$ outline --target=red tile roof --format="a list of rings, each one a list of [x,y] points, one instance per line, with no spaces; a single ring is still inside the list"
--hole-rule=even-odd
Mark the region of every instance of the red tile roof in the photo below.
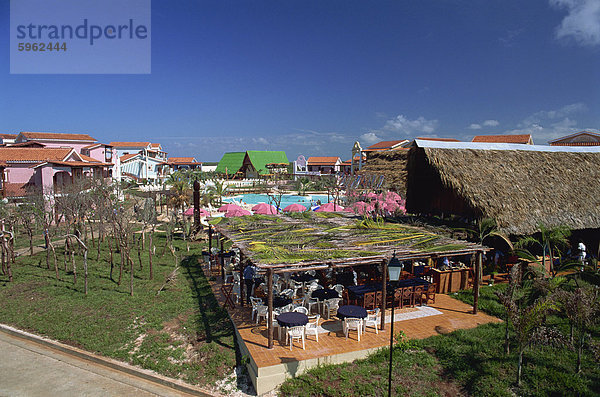
[[[459,142],[461,141],[456,139],[450,138],[443,138],[425,137],[419,137],[414,139],[433,141],[452,142]]]
[[[480,135],[473,138],[472,142],[493,143],[507,143],[522,144],[526,144],[530,143],[532,138],[530,134],[523,134],[521,135]]]
[[[5,139],[14,139],[18,136],[16,134],[0,133],[0,138]]]
[[[5,146],[14,148],[21,147],[35,147],[39,148],[47,146],[43,144],[43,143],[35,141],[27,141],[29,142],[16,143],[12,143]]]
[[[11,162],[32,162],[55,161],[64,161],[73,150],[70,148],[16,148],[2,147],[0,150],[0,161]]]
[[[81,160],[83,160],[87,162],[100,163],[102,163],[101,162],[89,156],[81,154],[78,155],[83,159]]]
[[[41,163],[34,167],[32,168],[35,168],[42,165],[46,163],[64,166],[77,167],[109,167],[113,164],[98,162],[75,161],[47,161],[42,163]]]
[[[108,147],[112,146],[108,144],[96,143],[94,144],[92,144],[82,147],[82,149],[92,149],[97,147],[106,146],[104,147]]]
[[[24,183],[4,183],[3,187],[4,193],[6,197],[23,197],[27,195],[27,190],[30,186],[32,186],[27,183],[23,184]]]
[[[600,145],[600,134],[589,131],[584,130],[576,133],[553,140],[549,141],[550,146],[596,146]],[[587,137],[587,140],[579,141],[572,142],[573,139],[582,139],[582,137]]]
[[[168,163],[175,164],[184,164],[182,163],[189,164],[202,164],[198,162],[197,162],[195,158],[193,157],[171,157],[168,159]]]
[[[39,132],[21,132],[20,134],[29,140],[59,140],[82,141],[90,141],[94,142],[97,140],[86,134],[57,133]]]
[[[383,150],[390,149],[397,146],[402,144],[403,143],[408,141],[406,140],[394,140],[392,141],[383,141],[370,146],[365,149],[365,151],[374,150]]]
[[[331,165],[331,166],[335,165],[340,158],[338,157],[309,157],[308,161],[307,159],[307,164],[310,165]]]
[[[120,157],[120,161],[123,162],[127,161],[136,156],[140,154],[138,153],[134,153],[132,154],[127,154]]]
[[[110,142],[110,146],[117,147],[140,148],[144,148],[151,144],[149,143],[151,142]]]

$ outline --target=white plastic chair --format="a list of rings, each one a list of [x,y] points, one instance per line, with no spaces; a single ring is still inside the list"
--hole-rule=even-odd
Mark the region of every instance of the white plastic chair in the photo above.
[[[261,298],[251,297],[250,298],[250,299],[252,307],[252,313],[251,320],[254,320],[254,316],[256,315],[257,310],[257,306],[263,304],[262,300]]]
[[[338,291],[338,293],[341,298],[344,288],[345,287],[341,284],[335,284],[332,289],[336,290],[337,293]]]
[[[379,314],[380,314],[380,310],[381,309],[377,308],[374,310],[368,311],[368,315],[367,316],[363,321],[364,331],[362,332],[366,333],[366,327],[371,327],[371,326],[375,328],[376,334],[378,334],[378,324],[380,323],[380,319]]]
[[[313,312],[312,311],[312,307],[314,306],[317,306],[317,310],[319,306],[319,300],[316,298],[312,298],[312,292],[310,292],[305,295],[305,301],[304,303],[307,308],[309,313]]]
[[[323,315],[328,319],[329,319],[332,313],[337,315],[337,310],[339,307],[339,303],[341,300],[341,298],[332,298],[324,301],[323,306]]]
[[[262,316],[265,320],[266,322],[268,315],[268,306],[262,304],[258,304],[260,305],[257,305],[256,316],[256,324],[259,324],[259,321]]]
[[[293,310],[293,312],[298,312],[303,314],[308,315],[309,313],[308,309],[302,306],[298,306],[300,307],[295,307]]]
[[[296,326],[292,327],[289,327],[287,332],[289,344],[290,344],[290,352],[292,349],[294,339],[299,341],[302,340],[302,347],[304,351],[305,349],[305,326]]]
[[[294,290],[290,289],[285,289],[279,294],[286,297],[292,299],[294,295]]]
[[[305,331],[307,335],[311,332],[314,333],[317,343],[318,341],[318,331],[320,316],[319,314],[313,316],[309,316],[309,321],[305,326]]]
[[[361,332],[363,327],[362,323],[363,323],[361,319],[355,318],[345,318],[344,323],[345,321],[344,331],[346,340],[348,339],[348,335],[351,329],[352,330],[356,330],[357,332],[358,337],[358,341],[360,341]]]

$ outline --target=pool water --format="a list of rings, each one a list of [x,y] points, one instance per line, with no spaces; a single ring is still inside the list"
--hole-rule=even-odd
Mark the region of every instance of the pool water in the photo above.
[[[282,196],[281,205],[282,209],[291,204],[299,204],[303,205],[309,210],[318,199],[323,204],[327,202],[327,195],[310,195],[302,196],[287,194]],[[241,199],[245,203],[253,205],[261,203],[271,203],[269,197],[265,194],[245,194],[224,198],[223,199],[224,202],[233,202],[238,203]]]

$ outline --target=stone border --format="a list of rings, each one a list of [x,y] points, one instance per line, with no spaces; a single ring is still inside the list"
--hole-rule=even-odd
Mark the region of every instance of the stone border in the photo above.
[[[215,395],[204,389],[161,375],[149,370],[139,368],[113,359],[100,356],[75,347],[71,346],[12,327],[4,324],[0,324],[0,331],[19,338],[34,342],[72,356],[92,362],[127,374],[133,376],[192,395],[214,397]]]

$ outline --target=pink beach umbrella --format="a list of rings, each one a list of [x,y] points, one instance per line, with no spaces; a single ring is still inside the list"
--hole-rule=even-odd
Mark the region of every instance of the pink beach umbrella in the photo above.
[[[277,209],[275,206],[265,203],[261,203],[252,207],[252,211],[253,211],[257,214],[270,215],[274,215],[278,213]]]
[[[364,197],[368,199],[377,199],[377,194],[373,193],[374,192],[371,192],[367,193]]]
[[[284,212],[303,212],[307,210],[308,209],[304,206],[300,204],[290,204],[283,209]]]
[[[327,203],[322,205],[314,212],[333,212],[344,211],[344,207],[343,207],[338,204],[337,205],[333,203]]]
[[[199,209],[200,215],[202,217],[206,217],[210,216],[210,213],[204,209],[200,208],[202,209]],[[192,208],[188,208],[184,213],[185,216],[193,216],[194,214],[194,209]]]
[[[396,211],[396,210],[401,207],[396,203],[394,202],[385,202],[381,205],[383,209],[392,213]]]
[[[363,201],[357,201],[351,205],[347,207],[346,206],[345,212],[350,212],[362,215],[366,213],[366,208],[368,204]]]
[[[218,211],[221,212],[227,212],[234,209],[242,209],[241,207],[235,204],[229,203],[227,203],[218,208]]]
[[[396,202],[401,200],[401,196],[395,192],[390,191],[386,193],[385,198],[387,202],[393,201],[397,201]]]
[[[235,209],[229,210],[225,213],[225,217],[228,218],[232,217],[243,216],[252,215],[252,213],[250,211],[239,208]]]

